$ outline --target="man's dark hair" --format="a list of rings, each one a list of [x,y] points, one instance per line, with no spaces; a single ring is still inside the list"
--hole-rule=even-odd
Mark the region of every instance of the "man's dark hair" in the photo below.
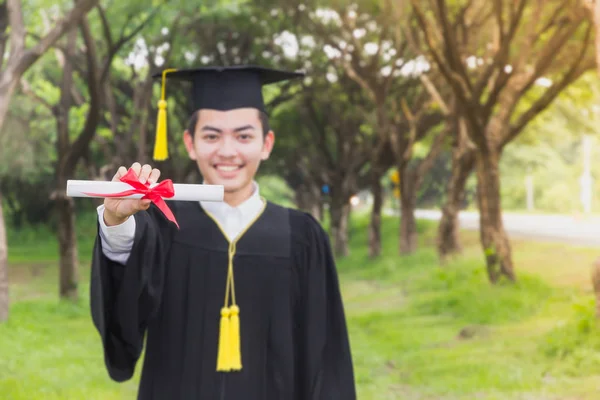
[[[259,111],[259,117],[262,127],[263,135],[263,139],[265,138],[270,130],[269,121],[268,115],[264,111]],[[194,136],[197,125],[200,110],[196,110],[192,115],[188,122],[187,129],[193,138]]]

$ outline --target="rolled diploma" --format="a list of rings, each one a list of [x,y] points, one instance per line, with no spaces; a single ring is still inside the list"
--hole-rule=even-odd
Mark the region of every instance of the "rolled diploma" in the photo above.
[[[133,189],[130,185],[124,182],[110,181],[73,180],[67,180],[66,196],[75,197],[104,198],[105,196],[89,195],[85,193],[104,193],[109,194],[122,192]],[[211,201],[218,202],[223,201],[224,193],[224,187],[220,185],[194,184],[173,184],[174,192],[174,197],[164,199],[166,200],[191,201]],[[141,194],[133,194],[122,198],[140,199],[143,195]],[[152,184],[151,188],[158,184]]]

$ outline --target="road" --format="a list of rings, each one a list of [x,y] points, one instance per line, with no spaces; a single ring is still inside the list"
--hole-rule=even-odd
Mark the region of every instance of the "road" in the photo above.
[[[503,217],[504,225],[510,237],[523,237],[571,243],[588,246],[600,247],[600,217],[593,217],[583,216],[578,218],[572,215],[535,215],[504,212]],[[479,216],[477,212],[462,211],[459,216],[461,228],[479,230]],[[435,210],[416,210],[416,217],[422,219],[439,220],[442,212]]]

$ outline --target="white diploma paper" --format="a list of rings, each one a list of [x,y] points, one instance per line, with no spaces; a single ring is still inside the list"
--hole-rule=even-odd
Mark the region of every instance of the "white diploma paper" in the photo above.
[[[118,193],[134,189],[130,185],[124,182],[110,181],[73,180],[67,180],[66,196],[75,197],[103,198],[106,196],[98,195],[90,195],[86,193],[111,194]],[[174,196],[170,198],[164,198],[165,200],[188,201],[213,201],[218,202],[223,201],[224,193],[224,187],[220,185],[194,184],[177,184],[173,183],[174,192]],[[132,194],[121,198],[140,199],[143,195],[141,194]],[[149,187],[154,187],[159,184],[154,184]]]

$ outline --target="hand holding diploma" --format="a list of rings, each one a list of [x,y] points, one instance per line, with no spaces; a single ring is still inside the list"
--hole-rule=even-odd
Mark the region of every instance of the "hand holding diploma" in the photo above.
[[[148,199],[126,199],[110,198],[106,197],[104,201],[105,208],[104,219],[107,226],[116,225],[120,224],[126,221],[129,217],[142,210],[147,210],[150,206],[152,200]],[[134,172],[140,183],[145,184],[150,184],[157,183],[160,176],[160,170],[153,168],[146,163],[143,167],[137,162],[131,165],[130,171]],[[126,168],[121,166],[113,177],[112,181],[119,181],[129,172]]]

